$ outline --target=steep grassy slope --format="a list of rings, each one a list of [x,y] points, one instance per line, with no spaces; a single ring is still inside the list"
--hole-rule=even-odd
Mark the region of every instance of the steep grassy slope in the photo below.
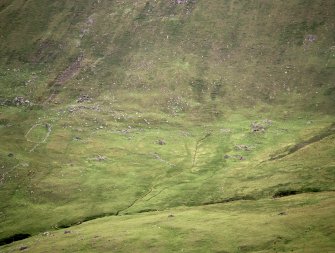
[[[117,90],[151,94],[144,99],[146,105],[166,107],[170,96],[178,94],[181,100],[187,103],[190,96],[200,102],[208,101],[213,111],[219,113],[223,105],[255,105],[261,100],[268,103],[278,103],[294,101],[298,107],[302,101],[313,109],[332,110],[334,100],[328,97],[333,94],[334,64],[334,39],[331,32],[334,28],[334,1],[256,1],[241,2],[237,1],[190,1],[184,4],[177,4],[173,1],[84,1],[77,3],[70,1],[45,1],[42,6],[34,1],[15,1],[2,1],[1,22],[1,55],[3,66],[2,75],[9,78],[7,97],[13,97],[13,88],[15,87],[18,95],[29,95],[31,99],[44,99],[42,91],[50,93],[50,85],[53,92],[64,92],[64,97],[72,99],[81,92],[90,92],[93,97],[109,89],[117,95]],[[78,74],[78,68],[82,69],[74,81],[70,79],[74,74]],[[37,94],[28,91],[33,87],[39,91]],[[80,64],[77,69],[73,65],[79,58]],[[14,86],[12,80],[14,74],[16,78]],[[90,87],[99,87],[91,92]],[[35,77],[30,74],[35,69]],[[24,82],[33,79],[29,84]]]
[[[96,251],[117,251],[113,246],[124,252],[140,247],[139,252],[190,250],[191,245],[200,252],[220,251],[220,245],[231,244],[231,248],[221,247],[228,252],[270,251],[279,239],[277,252],[294,251],[306,252],[323,247],[325,253],[333,247],[331,235],[332,228],[325,225],[333,222],[331,212],[334,208],[334,150],[335,66],[334,47],[335,1],[309,1],[305,0],[283,1],[187,1],[179,4],[175,1],[72,1],[0,0],[0,199],[0,244],[10,242],[15,234],[35,235],[42,232],[70,226],[104,216],[121,216],[101,219],[79,226],[89,236],[100,230],[103,237],[110,233],[106,225],[120,228],[109,238],[115,242],[117,233],[128,230],[124,240],[110,246],[103,242]],[[153,239],[146,227],[149,221],[155,222],[167,214],[166,208],[181,215],[179,233],[168,230]],[[73,245],[80,238],[73,235],[67,242],[59,231],[53,241],[59,250],[92,252],[91,239],[86,238],[82,248]],[[226,240],[213,247],[224,234],[214,221],[222,219],[228,222],[233,215],[242,226],[234,226]],[[257,234],[263,226],[272,231],[269,235],[260,234],[260,240],[252,244],[252,230],[243,230],[252,224]],[[294,209],[295,216],[268,218],[279,209],[287,209]],[[146,238],[166,241],[185,234],[177,243],[144,243]],[[206,236],[192,237],[189,227],[196,221],[197,234],[206,229]],[[238,201],[232,211],[220,211],[230,201]],[[33,251],[53,251],[46,248],[46,238]],[[279,222],[281,218],[298,232],[292,233]],[[300,238],[309,225],[309,241]],[[296,195],[277,202],[269,198]],[[231,242],[239,233],[244,240]],[[282,242],[283,234],[289,233],[288,241]],[[18,243],[12,247],[0,248],[16,251]],[[320,211],[320,216],[311,218],[314,211]],[[219,204],[214,207],[201,207],[210,204]],[[263,209],[265,214],[254,214]],[[321,232],[323,240],[317,240]]]

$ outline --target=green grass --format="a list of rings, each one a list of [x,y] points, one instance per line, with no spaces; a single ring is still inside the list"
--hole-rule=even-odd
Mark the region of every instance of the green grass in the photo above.
[[[316,189],[320,191],[334,190],[332,184],[332,160],[334,153],[331,136],[324,139],[277,161],[267,161],[278,149],[279,145],[284,148],[307,139],[321,131],[328,126],[332,119],[309,117],[316,122],[308,126],[305,119],[289,120],[275,120],[265,133],[251,133],[249,125],[255,119],[241,114],[232,114],[223,121],[201,126],[197,122],[191,123],[173,122],[176,118],[165,114],[142,114],[141,119],[134,119],[135,114],[128,113],[121,123],[117,121],[121,114],[110,114],[108,107],[101,107],[99,112],[84,109],[63,115],[46,118],[41,117],[40,122],[48,122],[52,127],[50,137],[33,151],[29,152],[36,144],[29,141],[33,136],[40,140],[46,132],[44,124],[39,125],[29,132],[30,126],[24,130],[10,131],[19,137],[16,144],[20,142],[21,152],[14,152],[15,158],[7,157],[4,172],[8,172],[2,186],[2,193],[6,200],[1,207],[7,217],[2,224],[7,229],[2,232],[3,238],[19,231],[26,233],[33,233],[62,226],[67,226],[97,216],[140,212],[147,210],[161,210],[182,205],[190,206],[208,203],[214,203],[236,198],[256,199],[273,196],[276,192],[290,189],[300,192]],[[31,224],[31,219],[22,219],[23,214],[29,217],[46,217],[37,224]],[[235,150],[238,144],[250,145],[251,151]],[[12,152],[16,148],[8,146],[2,153]],[[241,161],[233,155],[242,156],[247,160]],[[165,145],[158,145],[157,140],[164,140]],[[230,133],[222,132],[222,128],[230,129]],[[107,159],[99,161],[98,156],[103,156]],[[203,139],[207,132],[211,135]],[[164,117],[165,124],[159,119]],[[226,160],[225,155],[232,156]]]
[[[0,240],[18,234],[31,234],[32,238],[0,248],[5,252],[18,249],[19,245],[27,244],[35,252],[55,251],[76,252],[176,252],[313,252],[317,249],[327,252],[333,248],[332,226],[334,167],[334,72],[331,67],[334,41],[331,31],[335,20],[333,1],[256,1],[242,2],[229,0],[199,1],[176,5],[171,1],[84,1],[76,3],[46,1],[42,6],[35,1],[3,1],[0,5],[0,111]],[[263,132],[253,133],[250,126],[253,121],[265,125],[271,122]],[[31,105],[15,106],[12,102],[18,95],[30,100]],[[93,220],[72,228],[69,235],[58,229]],[[82,103],[76,102],[81,95],[88,95],[92,100]],[[315,42],[305,40],[309,34],[317,36]],[[52,231],[50,236],[41,236],[44,231]],[[288,215],[276,215],[284,210]],[[166,218],[172,212],[175,218]],[[80,64],[75,62],[82,55]]]
[[[12,252],[26,245],[31,252],[49,252],[53,251],[66,252],[127,252],[131,251],[138,252],[184,252],[315,252],[321,248],[326,252],[331,252],[334,246],[333,226],[327,222],[333,218],[334,193],[323,193],[321,194],[305,194],[273,200],[249,201],[239,201],[232,203],[203,206],[188,208],[183,207],[156,212],[99,219],[68,229],[50,232],[45,234],[40,234],[33,238],[2,247],[3,252]],[[67,235],[64,231],[70,231]]]

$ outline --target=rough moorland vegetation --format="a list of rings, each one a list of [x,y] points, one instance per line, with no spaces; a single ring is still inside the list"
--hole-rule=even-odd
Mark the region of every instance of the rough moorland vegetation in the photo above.
[[[335,85],[335,2],[331,0],[249,1],[221,0],[137,0],[90,0],[74,1],[0,0],[0,252],[7,252],[237,252],[332,252],[335,247],[334,229]]]

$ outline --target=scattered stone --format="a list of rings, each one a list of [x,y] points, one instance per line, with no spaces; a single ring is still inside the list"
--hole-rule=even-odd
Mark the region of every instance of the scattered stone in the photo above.
[[[192,135],[188,132],[186,131],[180,131],[180,135],[187,137]]]
[[[90,110],[100,112],[101,110],[100,106],[99,105],[93,106],[88,106],[81,105],[77,106],[71,106],[67,108],[68,112],[72,113],[75,112],[85,110]]]
[[[184,4],[189,2],[189,0],[176,0],[176,4]]]
[[[235,145],[235,149],[237,150],[250,151],[252,150],[252,148],[246,145],[242,144],[238,145]]]
[[[86,20],[87,25],[93,25],[94,21],[93,17],[88,17],[87,22]]]
[[[234,155],[230,156],[238,160],[246,160],[246,158],[240,155]]]
[[[156,152],[151,154],[155,159],[156,159],[160,161],[169,165],[170,166],[174,167],[176,165],[171,163],[170,162],[165,160],[161,158],[159,154]]]
[[[52,130],[52,125],[48,123],[46,123],[45,126],[46,130],[50,133]]]
[[[14,154],[13,153],[9,153],[8,156],[9,157],[14,157]]]
[[[158,140],[157,143],[159,145],[165,145],[167,143],[163,140]]]
[[[47,231],[42,234],[44,236],[49,236],[50,234],[51,233]]]
[[[158,153],[154,152],[156,153],[153,153],[154,158],[158,160],[161,160],[161,158]]]
[[[254,132],[263,132],[269,127],[273,124],[272,120],[266,119],[261,122],[252,122],[251,125],[251,131]]]
[[[226,133],[230,133],[231,131],[232,130],[227,128],[223,128],[219,130],[221,131],[219,132],[226,134]]]
[[[240,155],[226,155],[228,154],[224,155],[224,159],[226,159],[233,158],[237,160],[242,160],[240,161],[245,160],[246,160],[246,158]]]
[[[78,141],[82,139],[81,138],[77,136],[73,138],[75,139],[74,140]]]
[[[14,105],[19,106],[25,105],[29,105],[32,103],[27,99],[25,99],[25,98],[21,96],[18,96],[14,98],[12,102]]]
[[[81,96],[77,99],[77,103],[87,102],[91,102],[92,100],[92,98],[87,95],[83,95]]]
[[[254,132],[263,132],[265,131],[265,127],[262,125],[256,122],[252,122],[251,125],[251,131]]]
[[[273,123],[273,121],[268,119],[264,119],[263,121],[263,125],[264,124],[267,126],[271,126]]]
[[[99,155],[95,158],[97,161],[103,161],[107,159],[107,157]]]
[[[126,134],[130,133],[129,132],[129,130],[127,129],[123,129],[122,128],[121,133]]]
[[[317,40],[317,36],[313,34],[308,34],[307,36],[306,34],[305,41],[306,42],[312,43],[315,42]]]
[[[8,106],[12,105],[12,101],[8,99],[0,99],[0,106]]]
[[[19,249],[20,251],[28,249],[28,246],[21,246]]]
[[[64,234],[70,234],[72,232],[68,230],[66,230],[65,229]]]

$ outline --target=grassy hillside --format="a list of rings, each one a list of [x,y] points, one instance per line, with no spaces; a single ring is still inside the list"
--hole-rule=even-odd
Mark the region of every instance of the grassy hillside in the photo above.
[[[26,95],[36,102],[40,100],[44,101],[48,92],[65,93],[58,98],[68,102],[83,91],[95,97],[101,95],[107,90],[124,99],[122,92],[127,91],[127,98],[137,100],[130,93],[151,95],[140,101],[131,102],[146,102],[145,106],[166,107],[169,96],[179,96],[187,105],[190,98],[200,102],[208,102],[219,115],[223,105],[254,105],[262,101],[266,103],[290,103],[298,107],[307,103],[310,109],[333,112],[334,102],[329,96],[333,95],[334,63],[334,39],[331,32],[334,28],[334,1],[291,1],[287,3],[283,1],[250,1],[243,3],[236,1],[188,1],[182,4],[177,4],[173,1],[84,1],[77,3],[70,1],[44,1],[44,7],[34,1],[2,1],[1,22],[1,60],[2,58],[5,96]],[[29,85],[22,85],[30,79]],[[14,86],[17,94],[12,94]],[[32,87],[38,93],[31,92]],[[14,77],[16,86],[11,81]]]
[[[73,252],[158,252],[188,251],[196,252],[315,252],[316,248],[328,253],[335,247],[332,235],[334,220],[331,214],[334,210],[335,66],[334,46],[335,2],[330,0],[254,1],[215,0],[211,1],[110,1],[98,0],[72,1],[0,0],[0,246],[0,251],[11,252],[25,245],[34,252],[68,251]],[[17,239],[29,236],[28,240],[5,245]],[[164,227],[158,234],[157,227]]]
[[[312,194],[306,194],[288,197],[278,200],[246,201],[235,203],[210,205],[199,207],[170,209],[165,211],[146,214],[137,214],[132,216],[110,217],[89,222],[72,228],[41,234],[30,239],[2,247],[3,252],[16,252],[27,246],[27,252],[147,252],[304,252],[317,252],[321,248],[323,252],[332,252],[334,248],[334,228],[327,221],[332,220],[334,200],[333,194],[323,193],[318,195]]]

